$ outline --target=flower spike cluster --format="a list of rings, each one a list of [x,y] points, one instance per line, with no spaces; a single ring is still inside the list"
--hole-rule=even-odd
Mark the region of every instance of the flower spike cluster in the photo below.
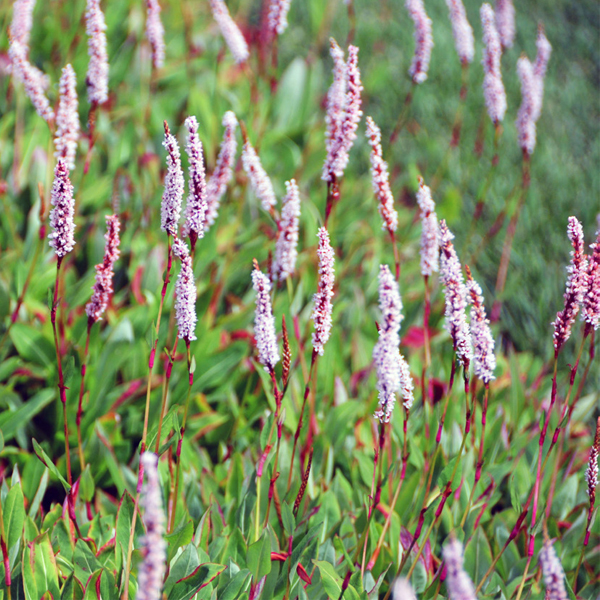
[[[244,63],[249,57],[249,50],[245,38],[237,25],[230,15],[227,7],[223,0],[210,0],[213,16],[219,27],[224,38],[233,56],[236,63]]]
[[[564,571],[551,541],[547,538],[539,554],[539,560],[542,570],[546,592],[545,598],[549,600],[567,600],[569,597],[565,588],[564,577]]]
[[[381,133],[379,128],[369,115],[366,119],[368,141],[371,147],[370,160],[371,164],[372,184],[375,195],[378,201],[378,208],[383,221],[382,225],[382,229],[387,229],[391,233],[397,230],[398,216],[394,206],[394,200],[389,183],[388,165],[383,159],[381,145]]]
[[[35,6],[35,0],[15,0],[13,7],[13,16],[9,30],[9,35],[12,43],[17,42],[27,49],[33,22],[33,13]]]
[[[459,57],[463,65],[471,63],[474,56],[474,37],[473,30],[467,19],[466,12],[462,0],[446,0],[447,5],[449,10],[456,50]]]
[[[590,332],[592,328],[596,330],[600,327],[600,227],[596,233],[596,242],[590,245],[592,252],[588,262],[587,285],[587,289],[584,296],[582,307],[582,318],[586,323],[586,327]]]
[[[164,63],[165,55],[164,28],[160,16],[161,8],[158,0],[146,0],[147,9],[146,30],[146,35],[150,43],[152,50],[152,59],[154,68],[158,69],[162,67]]]
[[[494,342],[486,315],[482,291],[479,285],[472,277],[469,267],[467,265],[467,289],[471,306],[470,319],[470,327],[473,352],[474,371],[476,376],[487,385],[491,380],[495,379],[494,372],[496,365],[496,361],[494,353]]]
[[[171,133],[165,120],[164,126],[165,128],[165,137],[163,145],[167,151],[167,171],[164,183],[164,191],[161,206],[161,229],[176,238],[181,209],[182,201],[184,191],[184,178],[181,163],[179,147],[176,139]]]
[[[105,249],[103,262],[95,266],[96,271],[95,282],[92,288],[93,292],[90,302],[86,306],[86,312],[90,323],[100,320],[102,315],[106,309],[113,291],[112,285],[114,264],[118,258],[120,253],[119,248],[120,241],[119,237],[120,223],[117,215],[115,214],[106,217],[107,227],[107,231],[105,235]]]
[[[259,270],[256,263],[252,275],[253,287],[256,293],[255,326],[255,338],[260,362],[268,373],[272,373],[275,366],[280,360],[277,344],[275,328],[275,320],[273,315],[270,295],[271,287],[268,277]]]
[[[350,45],[348,49],[348,59],[344,64],[344,54],[332,37],[330,43],[330,52],[334,62],[334,80],[329,90],[327,99],[326,132],[326,147],[327,153],[321,179],[329,183],[342,176],[349,159],[349,153],[355,141],[358,124],[362,116],[361,103],[361,95],[362,87],[358,65],[358,47]]]
[[[380,265],[379,280],[379,305],[383,318],[382,322],[379,327],[379,338],[373,350],[373,357],[377,373],[377,387],[379,394],[379,407],[374,416],[384,423],[389,422],[396,399],[396,394],[401,386],[400,374],[399,331],[403,319],[402,310],[402,304],[397,283],[387,265]]]
[[[443,548],[443,556],[447,571],[446,584],[450,600],[476,600],[475,588],[469,576],[463,568],[464,560],[462,543],[453,537]]]
[[[588,464],[585,474],[585,478],[587,485],[587,492],[590,499],[590,505],[592,510],[595,503],[596,491],[598,484],[598,477],[599,469],[598,462],[600,451],[600,417],[598,417],[594,441],[590,452]]]
[[[276,204],[276,199],[270,178],[267,174],[262,165],[259,157],[248,139],[246,139],[242,151],[242,163],[245,171],[248,176],[251,186],[256,196],[261,202],[261,206],[265,211],[270,212]]]
[[[225,129],[215,169],[208,181],[206,193],[207,199],[207,210],[206,215],[205,232],[215,222],[220,204],[221,199],[225,192],[233,173],[233,168],[237,147],[237,141],[235,135],[238,122],[235,114],[231,111],[227,111],[224,116],[222,123]]]
[[[427,277],[431,276],[433,272],[437,272],[439,268],[439,228],[435,208],[435,204],[431,196],[431,192],[429,187],[425,185],[423,178],[419,176],[419,190],[417,193],[417,200],[420,210],[420,217],[422,226],[421,243],[421,271],[422,275]]]
[[[513,4],[513,0],[496,0],[495,5],[495,21],[503,49],[510,48],[513,44],[516,31],[515,26],[515,9]]]
[[[444,219],[440,223],[439,235],[440,243],[440,279],[444,285],[445,301],[445,316],[446,320],[445,327],[451,336],[458,360],[467,371],[472,357],[472,352],[465,310],[467,304],[466,289],[463,278],[461,266],[452,243],[453,235],[449,230]]]
[[[203,158],[203,148],[198,133],[198,123],[195,116],[191,116],[186,119],[185,123],[188,133],[186,150],[189,158],[189,194],[187,200],[184,225],[181,232],[184,238],[189,236],[194,249],[196,241],[204,236],[204,225],[207,209],[205,172]]]
[[[414,23],[414,27],[415,51],[411,65],[409,69],[409,74],[415,84],[420,84],[426,81],[432,49],[434,45],[432,33],[432,22],[426,13],[423,0],[406,0],[405,5]]]
[[[88,101],[93,105],[100,105],[107,101],[108,97],[108,73],[109,69],[107,51],[106,32],[106,26],[103,12],[100,7],[100,0],[87,0],[87,6],[85,15],[86,23],[86,32],[88,36],[88,51],[90,58],[88,68],[86,81],[88,93]]]
[[[50,224],[53,230],[49,235],[49,245],[53,247],[58,258],[61,259],[72,250],[75,244],[74,235],[74,208],[73,187],[69,178],[69,171],[66,162],[59,158],[55,169],[53,185],[51,193],[51,203],[54,207],[50,212]]]
[[[161,600],[163,580],[166,568],[167,545],[164,539],[165,519],[157,466],[158,457],[154,453],[144,452],[140,458],[146,477],[146,482],[143,488],[141,498],[141,504],[144,509],[144,523],[147,531],[142,540],[142,553],[144,557],[139,569],[138,580],[138,589],[135,600]]]
[[[391,600],[417,600],[416,595],[410,583],[406,578],[402,577],[397,577],[392,584],[392,589]]]
[[[196,301],[197,295],[191,259],[187,245],[179,239],[175,239],[173,243],[173,254],[181,260],[181,267],[177,279],[175,292],[176,296],[175,310],[178,329],[178,337],[188,342],[196,339],[195,330],[197,320],[196,311]]]
[[[288,26],[287,15],[289,11],[291,0],[271,0],[268,15],[268,19],[269,31],[273,33],[273,34],[282,35]]]
[[[55,155],[56,158],[63,158],[70,170],[75,169],[75,159],[80,128],[78,109],[78,99],[76,89],[76,75],[71,65],[67,64],[63,69],[60,81],[60,96],[59,105],[56,117],[57,128],[54,141],[56,150]]]
[[[297,256],[298,230],[298,224],[300,213],[300,200],[298,187],[294,179],[286,182],[287,193],[283,200],[279,235],[276,242],[275,257],[272,268],[272,276],[273,280],[284,280],[294,273]]]
[[[311,317],[314,322],[314,331],[312,337],[313,351],[322,356],[324,352],[324,346],[330,336],[332,324],[332,304],[331,300],[334,294],[334,252],[330,244],[329,233],[325,227],[321,227],[318,232],[319,242],[317,252],[319,260],[319,276],[318,289],[314,296],[314,308]]]
[[[482,62],[484,69],[484,79],[483,88],[486,107],[491,120],[496,125],[503,121],[507,106],[506,95],[501,74],[501,60],[502,48],[499,35],[496,28],[494,11],[489,3],[485,3],[481,5],[480,13],[483,31],[484,53]]]
[[[553,335],[555,352],[559,352],[570,336],[571,329],[584,298],[587,287],[587,259],[585,252],[583,230],[581,224],[576,217],[569,217],[567,233],[573,248],[571,252],[571,263],[567,269],[568,275],[564,297],[564,309],[556,315],[556,320],[551,324],[555,327]]]

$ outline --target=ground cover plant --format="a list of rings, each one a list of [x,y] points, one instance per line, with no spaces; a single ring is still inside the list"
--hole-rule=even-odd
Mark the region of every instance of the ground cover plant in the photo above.
[[[1,598],[288,599],[461,598],[597,598],[600,584],[600,542],[595,509],[600,431],[597,332],[600,316],[600,244],[597,103],[592,102],[599,73],[593,38],[599,12],[593,3],[495,3],[286,1],[101,3],[95,0],[41,4],[21,0],[1,6],[0,183],[0,475]]]

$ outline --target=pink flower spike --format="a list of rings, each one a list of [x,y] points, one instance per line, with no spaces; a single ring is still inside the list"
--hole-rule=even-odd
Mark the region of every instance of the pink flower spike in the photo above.
[[[119,237],[120,225],[119,220],[117,215],[106,216],[107,227],[107,231],[104,236],[105,240],[105,249],[103,262],[95,266],[96,272],[95,283],[92,288],[93,292],[90,302],[86,306],[86,313],[90,322],[95,322],[99,320],[106,309],[113,291],[112,285],[114,264],[118,258],[120,253],[119,248],[120,241]]]
[[[399,355],[400,375],[400,390],[403,401],[403,405],[407,413],[411,408],[414,401],[414,385],[407,359],[401,354]]]
[[[600,327],[600,227],[596,233],[596,242],[590,245],[592,252],[588,262],[587,286],[582,305],[582,318],[586,323],[587,328],[591,331],[591,327],[596,330]]]
[[[105,35],[106,27],[104,15],[101,9],[99,0],[87,0],[87,6],[85,15],[86,23],[86,32],[88,36],[88,51],[90,58],[87,74],[86,83],[88,91],[88,101],[93,105],[100,105],[107,101],[108,97],[108,74],[109,70],[107,50],[106,33]]]
[[[379,128],[369,115],[366,119],[368,141],[371,147],[370,161],[371,163],[372,185],[378,204],[379,211],[383,221],[382,226],[382,230],[387,228],[390,233],[396,231],[398,220],[398,216],[394,206],[394,200],[389,183],[388,164],[382,159],[381,138],[381,133]]]
[[[405,5],[414,23],[414,27],[415,51],[409,73],[412,79],[415,84],[420,84],[426,81],[432,49],[434,45],[432,33],[432,21],[426,14],[423,0],[406,0]]]
[[[485,3],[481,5],[480,13],[483,31],[484,53],[482,62],[484,69],[484,81],[483,86],[485,102],[489,116],[495,125],[503,120],[507,108],[506,96],[501,74],[501,59],[502,49],[498,32],[496,28],[494,11],[489,3]]]
[[[522,100],[516,121],[516,125],[518,133],[518,139],[521,149],[529,155],[533,153],[536,143],[536,121],[535,116],[537,104],[541,104],[539,97],[539,87],[531,63],[527,57],[523,56],[517,61],[517,71],[521,84],[521,90]]]
[[[422,228],[421,241],[421,272],[423,276],[431,276],[433,272],[437,272],[439,268],[439,229],[434,201],[432,200],[430,188],[426,186],[422,177],[419,177],[419,190],[417,193],[417,200],[420,210],[420,216]]]
[[[537,52],[535,61],[533,65],[533,71],[537,84],[538,88],[536,96],[538,101],[535,106],[533,117],[536,122],[539,118],[541,113],[544,87],[544,81],[548,63],[552,51],[552,47],[546,37],[542,26],[539,26],[536,42]]]
[[[600,451],[600,417],[598,417],[594,440],[589,456],[588,466],[585,473],[585,478],[587,485],[587,492],[590,499],[590,506],[592,511],[595,503],[596,491],[598,484],[598,477],[599,469],[598,462]]]
[[[568,275],[564,297],[564,309],[556,315],[556,320],[551,324],[555,327],[553,335],[555,352],[558,353],[570,336],[571,330],[580,306],[583,302],[587,288],[587,272],[588,266],[585,252],[583,230],[581,224],[576,217],[569,217],[567,233],[573,248],[571,252],[571,263],[567,269]]]
[[[445,0],[449,10],[456,50],[462,64],[468,64],[472,62],[474,55],[474,37],[473,30],[467,19],[466,12],[462,0]]]
[[[539,560],[542,570],[546,592],[545,600],[567,600],[569,597],[566,591],[564,580],[565,578],[564,571],[551,541],[552,540],[546,539],[542,548],[539,554]]]
[[[265,211],[270,212],[276,204],[276,198],[271,181],[266,172],[262,166],[260,159],[250,142],[246,139],[242,152],[242,163],[245,171],[248,176],[251,186],[256,196],[261,202],[262,207]]]
[[[515,35],[515,9],[513,4],[513,0],[496,0],[495,5],[495,20],[496,26],[501,42],[503,48],[508,48],[512,47]]]
[[[179,147],[176,139],[171,133],[165,120],[164,126],[165,128],[165,137],[163,144],[167,151],[167,171],[164,183],[164,191],[161,206],[161,229],[174,237],[177,237],[177,231],[181,210],[182,201],[184,190],[184,178],[181,164]]]
[[[314,304],[314,308],[311,317],[314,322],[314,331],[312,337],[313,351],[322,356],[324,352],[324,346],[330,336],[332,324],[332,304],[331,300],[334,294],[334,252],[330,244],[329,233],[325,227],[321,227],[318,232],[319,242],[317,252],[319,260],[319,276],[318,289],[313,298]]]
[[[35,0],[16,0],[13,5],[13,16],[9,31],[9,35],[11,42],[17,42],[25,48],[27,53],[32,25],[33,17],[33,13],[35,6]]]
[[[288,26],[287,17],[291,2],[291,0],[271,0],[270,2],[268,16],[269,30],[274,34],[282,35]]]
[[[191,116],[186,119],[185,123],[188,133],[186,150],[189,158],[189,175],[188,179],[189,193],[187,200],[184,225],[181,232],[184,238],[189,236],[194,249],[196,241],[204,236],[204,224],[206,219],[207,205],[206,197],[207,195],[203,157],[203,147],[198,135],[198,123],[195,116]]]
[[[275,328],[275,320],[273,315],[270,295],[271,287],[268,277],[257,268],[255,268],[252,273],[253,287],[256,293],[255,325],[254,330],[257,350],[258,350],[260,362],[268,373],[272,373],[276,364],[280,361],[278,350]]]
[[[139,568],[138,581],[138,589],[136,595],[136,600],[161,600],[163,580],[166,568],[167,545],[164,539],[165,527],[165,515],[163,510],[162,495],[157,467],[158,457],[150,452],[144,452],[140,458],[146,477],[146,482],[142,490],[141,499],[141,504],[144,509],[144,516],[143,520],[147,531],[142,540],[142,552],[143,560]]]
[[[454,537],[449,540],[443,548],[443,556],[447,571],[446,582],[447,589],[450,600],[476,600],[475,588],[469,576],[464,569],[463,544]]]
[[[181,260],[181,267],[177,279],[175,292],[176,296],[175,310],[178,329],[178,337],[188,342],[196,339],[195,330],[197,320],[196,311],[196,303],[197,295],[191,259],[186,243],[178,239],[175,239],[172,246],[174,255]]]
[[[71,65],[67,64],[63,69],[60,81],[60,96],[59,105],[56,117],[57,129],[55,135],[55,157],[64,159],[70,171],[75,168],[75,159],[80,128],[78,109],[78,100],[76,88],[76,75]]]
[[[50,224],[53,230],[49,235],[49,245],[53,247],[58,258],[61,259],[72,250],[75,244],[74,235],[74,208],[73,187],[69,178],[69,171],[65,162],[61,159],[59,159],[55,168],[53,185],[51,193],[51,203],[54,207],[50,212]]]
[[[215,222],[220,204],[221,199],[225,192],[233,173],[233,168],[237,147],[237,141],[235,135],[238,122],[235,114],[231,111],[227,111],[224,116],[222,123],[225,128],[224,134],[215,168],[207,183],[207,211],[206,215],[205,232]]]
[[[147,9],[146,30],[146,35],[150,43],[152,50],[152,59],[154,68],[159,69],[163,66],[165,57],[164,28],[160,16],[161,8],[158,0],[146,0]]]
[[[223,0],[210,0],[213,16],[218,25],[225,40],[234,58],[235,62],[239,64],[245,62],[249,57],[249,50],[245,38],[237,25],[230,15],[227,7]]]
[[[392,589],[391,600],[417,600],[416,595],[410,583],[406,578],[402,577],[397,577],[392,584]]]
[[[298,230],[298,224],[300,213],[300,200],[298,187],[294,179],[286,182],[287,193],[283,200],[283,205],[281,214],[280,229],[276,244],[275,253],[275,257],[272,268],[272,276],[273,280],[283,281],[294,273],[297,256]]]
[[[445,327],[451,337],[458,360],[465,370],[468,370],[472,354],[469,331],[465,311],[467,303],[466,289],[463,278],[461,266],[452,243],[453,235],[447,227],[445,220],[441,220],[439,229],[440,249],[440,278],[444,286],[445,300],[445,316],[446,320]]]

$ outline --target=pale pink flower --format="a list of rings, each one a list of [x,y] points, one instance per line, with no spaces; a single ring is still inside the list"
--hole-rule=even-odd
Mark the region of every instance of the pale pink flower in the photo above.
[[[420,216],[422,228],[421,240],[420,261],[422,275],[427,277],[431,276],[433,272],[437,272],[439,268],[439,227],[437,217],[435,210],[435,204],[432,198],[430,188],[426,186],[422,177],[419,177],[419,190],[417,193],[417,200],[420,210]]]
[[[233,167],[237,146],[237,141],[235,136],[236,128],[238,123],[234,113],[228,110],[224,115],[222,123],[225,129],[216,166],[212,174],[207,183],[207,188],[206,192],[207,200],[207,211],[206,215],[205,232],[213,224],[217,217],[221,199],[225,192],[233,173]]]
[[[298,224],[300,213],[300,200],[298,187],[294,179],[286,182],[286,187],[287,193],[283,200],[283,204],[279,229],[280,229],[276,244],[275,253],[272,269],[272,279],[283,281],[294,273],[297,256],[298,232]]]
[[[63,69],[60,81],[60,96],[58,110],[56,116],[56,123],[57,127],[55,135],[55,157],[64,159],[70,171],[75,168],[75,159],[80,128],[78,109],[78,100],[76,88],[76,75],[71,65],[67,64]]]
[[[409,73],[412,79],[415,84],[420,84],[426,81],[432,49],[434,45],[432,33],[432,22],[425,11],[423,0],[405,0],[405,6],[409,13],[414,23],[414,27],[415,51]]]
[[[189,175],[188,179],[189,193],[187,200],[185,215],[185,222],[181,232],[184,238],[189,236],[192,244],[193,249],[197,239],[201,239],[204,235],[204,223],[206,219],[207,204],[206,197],[207,193],[203,157],[203,148],[198,133],[198,123],[195,116],[191,116],[186,119],[185,123],[188,133],[186,150],[189,158]]]
[[[279,35],[283,34],[288,25],[287,16],[290,6],[292,0],[271,0],[270,2],[268,16],[269,29],[270,31]]]
[[[449,540],[443,548],[443,556],[446,567],[446,586],[450,600],[476,600],[475,586],[463,567],[464,562],[463,551],[463,544],[454,537]]]
[[[571,252],[571,263],[567,269],[568,275],[564,297],[564,309],[556,315],[556,320],[551,324],[555,327],[553,335],[555,351],[558,352],[570,336],[571,330],[580,306],[583,302],[587,288],[587,272],[588,266],[585,251],[583,231],[581,224],[576,217],[569,217],[567,233],[573,248]]]
[[[533,66],[527,57],[523,56],[518,59],[517,66],[517,71],[521,84],[521,89],[522,101],[517,115],[516,124],[519,144],[523,151],[530,155],[533,153],[536,142],[536,122],[534,116],[536,111],[536,107],[540,102],[538,97],[539,89],[533,70]]]
[[[474,37],[473,30],[468,21],[465,9],[462,0],[445,0],[449,10],[456,50],[462,64],[467,64],[472,62],[474,55]]]
[[[598,462],[600,451],[600,418],[599,416],[597,423],[594,441],[589,455],[588,466],[585,473],[585,479],[587,483],[587,492],[590,499],[590,506],[593,507],[595,503],[596,489],[598,485],[598,479],[599,467]]]
[[[118,258],[120,253],[119,248],[120,238],[119,240],[120,223],[117,215],[106,216],[107,227],[107,231],[104,236],[105,240],[105,249],[103,262],[95,266],[96,273],[94,286],[92,287],[93,293],[90,301],[86,306],[86,313],[91,322],[95,322],[99,320],[106,309],[113,291],[112,285],[114,264]]]
[[[255,194],[261,202],[262,207],[265,211],[270,212],[276,204],[276,198],[271,181],[266,172],[262,166],[260,159],[250,142],[246,139],[242,152],[242,163]]]
[[[163,144],[167,151],[167,172],[165,176],[164,189],[161,206],[161,229],[176,238],[181,209],[182,201],[184,191],[184,178],[181,163],[179,147],[176,139],[170,132],[165,121],[165,137]]]
[[[397,577],[392,584],[391,600],[417,600],[416,595],[410,583],[406,578],[402,577]]]
[[[329,340],[332,324],[332,304],[331,300],[334,294],[334,252],[330,244],[329,233],[325,227],[321,227],[318,232],[319,242],[317,252],[319,260],[319,276],[318,289],[313,298],[314,304],[314,308],[311,317],[314,322],[314,331],[312,337],[313,351],[323,356],[324,351],[324,345]]]
[[[501,59],[502,49],[498,32],[496,28],[494,11],[489,3],[483,3],[480,12],[483,31],[484,53],[482,62],[484,69],[484,81],[483,86],[485,102],[489,116],[495,125],[503,120],[507,108],[506,96],[501,74]]]
[[[176,293],[175,311],[178,328],[178,337],[188,342],[196,339],[195,330],[197,320],[196,311],[196,303],[197,295],[191,259],[186,243],[178,239],[175,239],[172,247],[174,255],[181,260],[181,265],[176,284],[175,295]]]
[[[388,164],[382,159],[381,138],[381,133],[379,128],[369,115],[366,119],[368,141],[371,147],[370,160],[371,164],[372,186],[378,202],[378,206],[380,214],[383,220],[382,229],[388,229],[389,233],[396,231],[398,220],[398,216],[394,206],[394,200],[389,183]]]
[[[543,27],[539,26],[536,42],[537,51],[536,58],[533,67],[533,71],[538,87],[537,97],[538,101],[535,107],[533,115],[534,120],[537,121],[541,113],[544,87],[544,81],[548,63],[552,51],[552,47],[546,37],[544,33]]]
[[[406,411],[410,410],[414,401],[414,394],[413,396],[414,385],[409,366],[407,361],[401,353],[399,356],[400,374],[400,390],[403,401],[403,405]]]
[[[600,227],[596,233],[596,242],[590,245],[592,253],[588,261],[587,286],[582,305],[582,319],[586,322],[586,326],[591,330],[591,328],[598,329],[600,326]]]
[[[273,315],[270,295],[271,287],[268,277],[257,268],[252,273],[253,287],[256,293],[255,325],[254,329],[256,345],[259,355],[259,361],[264,367],[267,372],[271,373],[280,359],[277,344],[275,328],[275,320]]]
[[[512,47],[515,35],[515,8],[514,10],[513,0],[495,0],[495,19],[496,27],[500,37],[501,43],[503,48],[508,48]]]
[[[9,36],[12,42],[18,42],[27,50],[29,42],[32,25],[33,12],[35,7],[35,0],[16,0],[13,5],[13,16],[9,31]]]
[[[462,366],[467,370],[472,356],[472,350],[470,340],[469,330],[466,319],[467,294],[460,263],[451,240],[455,238],[447,227],[445,220],[441,220],[439,232],[440,248],[440,278],[444,286],[445,300],[445,327],[452,339],[457,357]]]
[[[50,224],[53,230],[49,235],[49,245],[53,247],[58,258],[61,259],[72,250],[75,244],[74,235],[75,226],[74,223],[74,208],[73,187],[69,178],[69,172],[66,162],[59,158],[55,169],[53,185],[51,193],[51,203],[54,208],[50,212]]]
[[[546,592],[545,600],[567,600],[569,597],[565,588],[565,578],[564,571],[551,541],[547,538],[539,554],[539,560],[542,570]]]
[[[167,544],[164,538],[165,530],[165,515],[163,509],[162,495],[157,467],[158,458],[154,453],[145,452],[139,457],[146,476],[146,482],[143,487],[140,502],[144,510],[144,521],[146,532],[142,539],[142,552],[143,560],[140,565],[137,579],[138,585],[136,600],[160,600],[162,593],[163,578],[166,570]]]
[[[146,0],[147,9],[146,30],[146,35],[150,43],[152,50],[152,58],[154,67],[158,69],[162,67],[164,63],[165,53],[164,28],[160,16],[161,8],[158,0]]]
[[[108,74],[109,70],[107,50],[106,33],[105,35],[106,27],[104,15],[101,9],[99,0],[87,0],[87,6],[85,15],[86,23],[86,32],[88,36],[88,51],[90,58],[87,74],[86,82],[88,93],[88,101],[93,105],[103,104],[108,98]]]
[[[230,15],[227,7],[223,0],[210,0],[213,16],[218,25],[225,40],[233,56],[236,63],[244,63],[249,57],[249,51],[247,43],[242,33],[237,25]]]

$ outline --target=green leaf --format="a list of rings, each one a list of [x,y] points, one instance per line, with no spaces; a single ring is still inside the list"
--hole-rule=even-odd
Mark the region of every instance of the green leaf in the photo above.
[[[439,476],[439,481],[438,486],[440,487],[440,491],[449,481],[454,471],[457,461],[459,461],[455,472],[453,481],[460,481],[462,474],[462,461],[460,460],[461,456],[455,456],[448,462],[442,471]]]
[[[179,526],[175,531],[165,536],[168,545],[167,558],[167,563],[170,563],[179,548],[188,544],[192,541],[194,530],[192,519]]]
[[[31,543],[26,546],[23,553],[23,580],[26,597],[37,600],[47,592],[50,592],[54,598],[59,598],[60,594],[58,584],[58,572],[55,558],[47,531],[39,536]]]
[[[219,600],[235,600],[239,598],[242,591],[248,587],[252,576],[248,569],[242,569],[235,574],[223,590],[219,595]]]
[[[6,497],[3,512],[4,524],[9,555],[12,559],[10,563],[12,569],[14,562],[18,548],[18,544],[23,533],[25,518],[24,498],[20,484],[16,484],[11,488]]]
[[[225,569],[225,565],[210,563],[206,563],[197,567],[195,571],[187,577],[178,581],[173,587],[168,597],[168,600],[188,600],[194,596],[200,589],[208,584],[216,578]]]
[[[102,569],[97,569],[87,581],[85,591],[84,600],[103,600],[98,592],[99,582],[100,578],[102,574]]]
[[[118,572],[124,563],[121,548],[128,549],[132,527],[134,508],[134,502],[130,494],[125,490],[120,501],[117,513],[116,523],[115,544],[115,560]]]
[[[83,472],[80,477],[79,491],[81,499],[85,502],[89,502],[93,499],[95,490],[94,479],[91,473],[89,464],[87,464]]]
[[[39,444],[35,439],[32,439],[33,448],[36,455],[40,460],[50,471],[53,474],[57,477],[62,484],[66,492],[70,491],[71,487],[68,483],[60,473],[58,469]]]
[[[50,366],[55,360],[55,352],[53,344],[37,330],[30,326],[22,323],[16,322],[10,330],[10,337],[18,353],[25,360],[43,366]]]
[[[5,441],[11,440],[16,434],[18,430],[29,424],[35,415],[36,415],[54,399],[55,395],[55,390],[46,388],[36,394],[15,410],[4,410],[0,416],[0,427]]]
[[[86,582],[90,576],[100,569],[101,571],[101,565],[85,541],[79,539],[76,543],[73,555],[74,570],[75,576],[80,582]]]
[[[170,570],[169,575],[165,583],[163,592],[168,594],[177,581],[189,576],[196,570],[200,563],[197,550],[193,544],[188,544],[187,546],[179,556]]]
[[[291,535],[294,533],[296,526],[296,521],[292,509],[287,502],[283,501],[281,508],[282,518],[285,532],[289,535]]]
[[[270,572],[271,568],[271,552],[270,539],[267,534],[263,534],[259,540],[249,546],[246,557],[247,565],[251,572],[255,581],[257,581],[262,577]]]
[[[325,561],[319,561],[313,560],[313,562],[319,569],[324,590],[327,594],[330,600],[338,600],[342,590],[342,578],[336,572],[333,565]]]

